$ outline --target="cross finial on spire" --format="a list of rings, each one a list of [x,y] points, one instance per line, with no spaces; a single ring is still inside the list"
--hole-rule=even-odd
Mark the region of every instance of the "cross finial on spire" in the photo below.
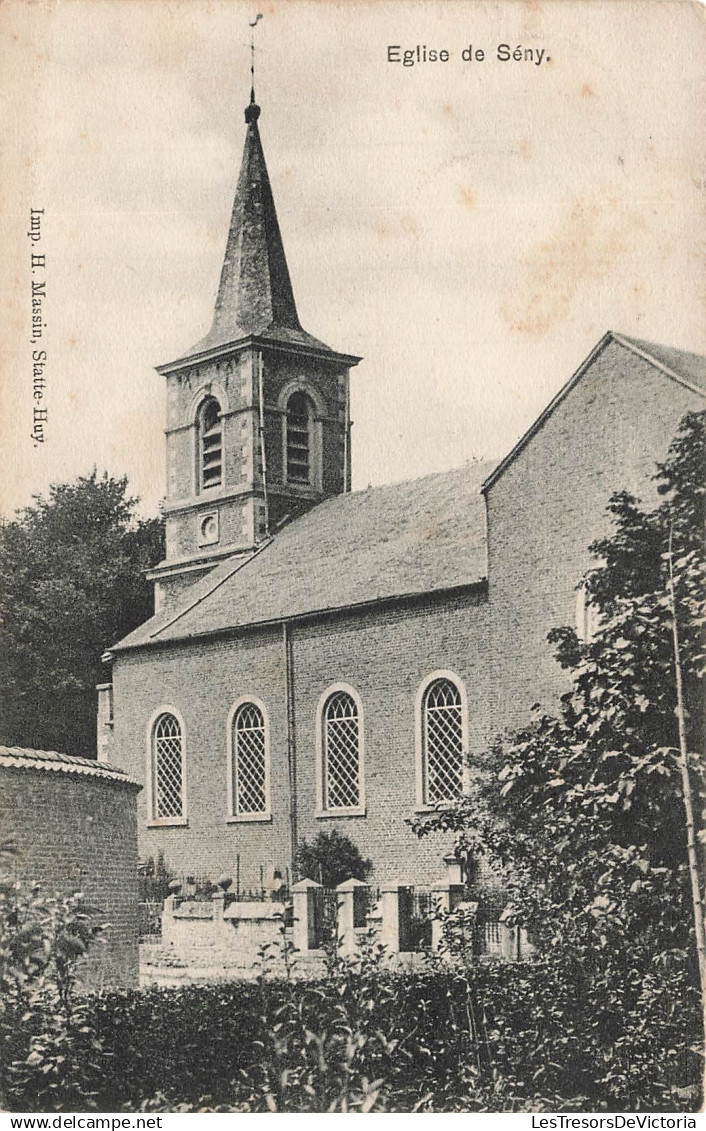
[[[255,18],[249,25],[251,29],[251,72],[251,90],[250,103],[255,105],[255,94],[254,90],[255,80],[255,28],[259,22],[263,17],[262,13],[258,13]]]

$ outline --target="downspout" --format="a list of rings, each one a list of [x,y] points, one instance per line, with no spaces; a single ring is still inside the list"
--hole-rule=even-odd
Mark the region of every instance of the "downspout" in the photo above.
[[[290,874],[294,878],[297,843],[297,808],[296,741],[294,699],[294,677],[291,626],[288,622],[282,621],[282,639],[284,658],[286,705],[288,777],[289,785],[289,821],[290,843]]]
[[[267,484],[267,469],[265,443],[265,429],[263,383],[263,362],[261,349],[258,353],[258,390],[259,412],[259,431],[263,489],[264,497],[264,513],[265,537],[269,537],[269,506]]]

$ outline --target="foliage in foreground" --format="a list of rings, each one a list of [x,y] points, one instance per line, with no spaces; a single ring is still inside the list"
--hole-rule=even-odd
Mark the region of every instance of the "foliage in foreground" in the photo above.
[[[703,845],[688,859],[684,793],[703,794],[704,625],[706,621],[706,565],[704,561],[704,511],[706,452],[705,415],[688,416],[656,477],[661,504],[650,512],[625,492],[612,497],[613,534],[592,546],[597,562],[585,584],[599,619],[592,640],[581,641],[569,627],[552,633],[560,662],[571,675],[572,684],[555,716],[536,709],[530,724],[491,751],[474,774],[475,791],[452,808],[419,820],[416,831],[453,830],[460,859],[486,861],[503,875],[514,921],[528,928],[552,993],[539,1009],[562,1025],[561,1059],[582,1048],[589,1067],[603,1056],[611,1089],[627,1064],[640,1077],[658,1047],[662,1058],[676,1063],[684,1053],[669,1035],[678,1016],[698,1016],[699,976],[693,892],[703,888]],[[704,1038],[698,1022],[690,1034],[695,1056],[700,1056]],[[680,652],[677,666],[674,648],[675,613]],[[683,684],[683,712],[677,695],[677,673]],[[603,1048],[607,1038],[614,1042],[614,1054]],[[702,1075],[694,1065],[691,1082]]]
[[[87,999],[77,998],[74,991],[79,964],[102,929],[97,917],[97,909],[88,904],[81,893],[65,897],[44,896],[36,885],[28,889],[9,875],[0,875],[0,1108],[5,1111],[12,1103],[12,1097],[37,1094],[38,1110],[75,1105],[80,1111],[90,1100],[88,1081],[100,1068],[96,1057],[103,1051],[88,1020],[91,1010]],[[1,856],[15,854],[9,848]]]
[[[12,1086],[11,1105],[17,1110],[141,1110],[328,1111],[497,1111],[562,1109],[617,1110],[675,1110],[697,1100],[693,1082],[696,1056],[689,1051],[699,1018],[674,1011],[664,997],[646,1002],[666,1044],[659,1046],[633,1029],[629,1011],[619,1031],[607,1030],[598,1043],[584,1028],[581,1003],[574,1000],[571,975],[557,985],[555,971],[542,963],[488,964],[465,970],[438,969],[419,974],[394,974],[358,963],[320,982],[240,983],[95,995],[82,1001],[80,1048],[101,1049],[85,1059],[73,1056],[60,1091],[47,1082],[39,1062],[28,1061]]]
[[[699,1028],[697,1001],[682,991],[676,966],[669,995],[661,978],[625,993],[610,1027],[587,1026],[592,987],[577,988],[574,970],[543,960],[515,964],[429,961],[428,969],[415,974],[390,971],[380,949],[369,943],[357,960],[332,963],[321,981],[295,980],[296,957],[284,941],[286,978],[271,978],[275,955],[264,953],[258,981],[79,995],[74,990],[76,967],[97,929],[79,897],[57,902],[25,897],[13,887],[3,905],[0,1081],[7,1109],[25,1111],[210,1110],[249,1112],[412,1111],[672,1110],[698,1104],[697,1058],[692,1048]]]
[[[127,479],[93,473],[71,483],[52,485],[47,498],[36,496],[35,505],[18,512],[14,520],[0,524],[0,612],[4,644],[0,658],[0,684],[3,690],[0,742],[42,749],[55,749],[83,756],[96,755],[95,686],[106,679],[100,658],[105,649],[153,614],[153,595],[142,573],[163,556],[164,526],[162,519],[138,520],[134,514],[138,500],[127,495]]]

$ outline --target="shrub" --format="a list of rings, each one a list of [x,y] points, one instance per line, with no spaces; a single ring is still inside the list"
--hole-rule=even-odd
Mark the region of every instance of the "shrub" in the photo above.
[[[696,1000],[706,977],[700,868],[706,836],[695,798],[704,791],[703,731],[706,562],[703,551],[706,414],[687,416],[655,480],[662,504],[649,510],[624,491],[612,496],[608,510],[614,529],[591,548],[597,562],[585,578],[586,595],[598,618],[589,639],[580,639],[572,627],[557,628],[548,636],[572,681],[551,715],[537,708],[523,728],[482,754],[469,792],[455,804],[417,819],[417,833],[453,831],[459,860],[481,860],[504,879],[510,917],[506,922],[531,929],[538,956],[535,966],[550,996],[536,999],[533,1048],[541,1050],[534,1077],[541,1086],[574,1087],[593,1097],[615,1096],[615,1103],[666,1102],[677,1079],[695,1078],[690,1047],[681,1037],[674,1016],[688,1017],[689,1043],[701,1047]],[[497,1025],[513,1013],[508,1001]]]
[[[7,1107],[19,1099],[22,1110],[58,1110],[76,1105],[81,1109],[91,1105],[90,1081],[100,1070],[95,1056],[102,1051],[87,1021],[88,1001],[75,999],[75,986],[80,963],[102,928],[96,918],[98,910],[87,904],[81,892],[67,897],[43,897],[38,886],[28,889],[8,876],[0,877],[0,1102]]]
[[[682,991],[679,963],[641,986],[628,986],[611,1018],[590,1010],[591,989],[569,963],[563,973],[544,960],[509,964],[484,962],[455,968],[435,962],[419,973],[395,972],[380,965],[378,953],[369,948],[355,961],[342,963],[322,981],[266,980],[136,991],[101,991],[84,999],[79,1030],[71,1030],[71,1057],[86,1056],[80,1079],[74,1066],[68,1085],[34,1098],[37,1076],[18,1079],[10,1100],[15,1108],[80,1110],[91,1104],[104,1111],[416,1111],[432,1112],[582,1110],[672,1111],[698,1101],[699,1057],[693,1049],[699,1034],[697,996]],[[676,1011],[664,989],[670,978],[687,1009]]]
[[[363,858],[358,848],[350,838],[334,829],[330,832],[320,832],[311,843],[301,842],[297,850],[296,867],[299,877],[312,879],[320,883],[326,888],[333,889],[339,884],[351,878],[365,881],[372,869],[372,861]]]
[[[138,869],[139,898],[141,902],[154,902],[161,903],[171,894],[170,885],[175,879],[175,875],[166,865],[163,853],[160,849],[156,858],[151,857],[141,863]]]

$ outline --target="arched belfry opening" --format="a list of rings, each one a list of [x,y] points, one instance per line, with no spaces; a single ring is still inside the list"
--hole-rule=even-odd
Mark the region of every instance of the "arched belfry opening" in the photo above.
[[[314,405],[308,395],[300,390],[290,396],[287,404],[286,417],[286,482],[304,485],[312,485],[312,477]]]
[[[220,404],[214,396],[208,396],[200,407],[198,417],[198,446],[199,456],[198,479],[200,492],[223,486],[223,431]]]

